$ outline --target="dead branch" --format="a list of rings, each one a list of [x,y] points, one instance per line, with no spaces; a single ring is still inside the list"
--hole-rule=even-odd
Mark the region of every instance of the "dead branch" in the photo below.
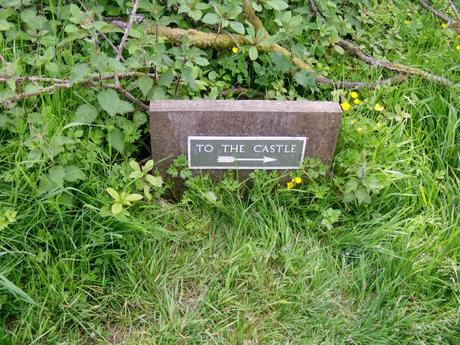
[[[374,68],[378,67],[405,74],[415,75],[432,82],[447,86],[452,86],[453,82],[445,78],[415,67],[405,65],[384,60],[377,59],[365,53],[359,46],[348,40],[340,39],[337,43],[338,46],[342,47],[345,51]],[[309,3],[312,8],[313,13],[321,19],[325,18],[320,12],[314,0],[309,0]]]
[[[136,15],[139,3],[139,0],[133,0],[133,7],[130,15],[129,20],[117,50],[116,60],[118,61],[122,58],[122,54],[131,28],[136,19]],[[115,72],[114,81],[114,88],[121,94],[126,98],[140,106],[143,110],[148,111],[149,107],[143,102],[121,86],[119,79],[119,74]]]
[[[453,21],[448,15],[442,12],[435,9],[429,2],[430,1],[423,0],[419,0],[420,5],[432,13],[437,17],[443,21],[447,23],[449,23]]]
[[[88,77],[81,81],[73,83],[68,79],[47,78],[43,77],[35,76],[18,77],[12,76],[0,76],[0,82],[6,82],[13,79],[16,83],[28,81],[33,82],[50,82],[54,84],[42,88],[32,92],[25,92],[19,93],[13,96],[0,99],[0,105],[4,105],[7,106],[21,100],[32,97],[47,94],[52,94],[61,89],[68,89],[77,86],[102,87],[109,88],[113,88],[120,92],[125,97],[134,102],[128,94],[118,88],[113,87],[109,84],[102,84],[100,81],[114,79],[116,75],[112,73],[103,76],[95,75]],[[118,73],[118,78],[137,77],[147,76],[152,77],[155,76],[151,73],[133,72],[126,72],[124,73]],[[135,101],[135,103],[141,106],[144,110],[148,109],[146,104],[141,105]]]
[[[120,60],[123,52],[124,47],[126,43],[129,33],[130,30],[133,24],[136,20],[136,15],[139,3],[139,0],[133,0],[133,6],[132,10],[130,14],[129,20],[125,28],[125,30],[119,45],[117,54],[116,59],[118,61]]]
[[[459,20],[460,22],[460,14],[459,10],[457,6],[453,0],[448,0],[452,11],[454,14],[458,22]]]
[[[337,44],[341,47],[346,51],[359,59],[373,67],[379,67],[398,72],[406,74],[417,75],[424,79],[446,86],[453,86],[453,82],[441,76],[436,75],[432,73],[414,67],[392,62],[386,60],[382,60],[376,59],[371,56],[367,54],[360,48],[358,46],[347,40],[341,39]]]

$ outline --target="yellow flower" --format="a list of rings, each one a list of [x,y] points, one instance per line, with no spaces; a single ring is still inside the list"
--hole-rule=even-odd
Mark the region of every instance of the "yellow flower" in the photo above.
[[[457,45],[456,48],[457,51],[460,51],[460,45]]]
[[[376,103],[374,107],[374,110],[378,112],[382,112],[384,109],[384,108],[381,104],[377,103]]]
[[[358,98],[359,95],[358,94],[356,91],[352,91],[350,94],[350,96],[354,99]]]
[[[353,101],[353,103],[357,105],[361,103],[360,99],[359,98],[355,98]]]
[[[341,105],[341,106],[344,111],[348,111],[350,109],[351,105],[349,102],[343,102]]]
[[[239,51],[238,46],[237,48],[236,46],[232,48],[232,52],[235,54],[237,54]]]
[[[362,132],[363,130],[363,128],[361,127],[359,127],[357,128],[356,129],[357,132]]]
[[[295,177],[293,180],[294,183],[297,184],[301,184],[302,182],[302,178],[300,177]]]
[[[288,189],[292,189],[294,187],[294,183],[292,181],[287,183],[287,187]]]
[[[447,24],[443,23],[441,25],[442,29],[446,29],[447,28]]]
[[[404,20],[404,24],[406,24],[406,25],[410,23],[410,21],[408,20]]]
[[[457,39],[460,39],[460,35],[457,35]]]

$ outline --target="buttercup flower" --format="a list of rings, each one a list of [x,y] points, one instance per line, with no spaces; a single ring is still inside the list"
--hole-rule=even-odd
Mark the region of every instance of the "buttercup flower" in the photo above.
[[[235,54],[237,54],[239,51],[238,46],[237,48],[236,46],[232,48],[232,52]]]
[[[287,183],[287,187],[288,189],[292,189],[294,187],[294,183],[292,181]]]
[[[341,105],[341,106],[344,111],[348,111],[350,109],[351,105],[349,102],[343,102]]]
[[[457,45],[456,48],[457,51],[460,51],[460,45]]]
[[[408,20],[404,20],[404,24],[406,24],[406,25],[410,23],[410,21]]]
[[[355,98],[353,101],[353,103],[357,105],[361,103],[360,99],[359,98]]]
[[[384,109],[384,108],[381,104],[377,103],[376,103],[374,107],[374,110],[378,112],[382,112]]]
[[[297,184],[301,184],[302,182],[302,178],[300,177],[295,177],[293,180],[294,183]]]
[[[445,29],[447,28],[447,24],[443,23],[442,22],[441,26],[444,30]]]
[[[358,98],[359,95],[358,94],[356,91],[352,91],[350,94],[350,96],[354,99]]]

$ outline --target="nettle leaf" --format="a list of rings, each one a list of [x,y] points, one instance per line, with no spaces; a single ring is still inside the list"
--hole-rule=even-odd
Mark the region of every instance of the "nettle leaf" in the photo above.
[[[75,118],[74,116],[73,122],[82,123],[88,124],[94,122],[98,116],[99,112],[98,111],[94,106],[87,104],[83,104],[78,107],[75,113]]]
[[[207,13],[202,19],[202,21],[203,23],[211,25],[215,25],[219,23],[220,19],[220,17],[215,13]]]
[[[0,31],[8,31],[11,27],[13,25],[4,19],[0,19]]]
[[[72,83],[76,83],[81,81],[85,79],[90,73],[90,69],[88,65],[86,64],[78,64],[72,68],[70,75],[70,82]]]
[[[249,56],[252,61],[256,60],[258,57],[258,52],[256,47],[255,46],[251,46],[249,50]]]
[[[285,1],[281,0],[270,0],[266,1],[266,3],[269,8],[280,11],[284,10],[289,7],[287,3]]]
[[[148,97],[147,96],[149,92],[152,88],[154,83],[152,78],[146,77],[141,77],[137,80],[136,84],[137,86],[141,91],[144,97]]]
[[[59,186],[63,186],[64,182],[65,172],[65,170],[63,166],[53,166],[49,171],[48,175],[48,179],[55,185]]]
[[[102,109],[108,113],[109,115],[114,116],[118,114],[124,114],[129,112],[133,110],[133,106],[129,103],[120,99],[118,93],[113,90],[103,90],[98,94],[97,98],[100,105]]]
[[[84,180],[85,176],[82,170],[78,167],[74,165],[69,165],[64,168],[65,175],[64,176],[64,180],[70,182],[75,182],[79,180]]]
[[[237,21],[231,21],[229,25],[234,31],[242,35],[246,34],[245,33],[245,29],[243,24]]]
[[[295,73],[294,78],[296,82],[300,85],[304,87],[312,87],[317,84],[316,83],[315,80],[308,72],[304,71],[299,71]]]
[[[109,143],[111,147],[112,147],[119,152],[125,151],[124,150],[124,136],[122,132],[118,129],[114,129],[116,130],[111,131],[109,135]]]

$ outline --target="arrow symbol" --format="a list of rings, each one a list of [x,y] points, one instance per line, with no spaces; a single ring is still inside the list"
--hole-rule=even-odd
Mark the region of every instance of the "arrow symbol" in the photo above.
[[[265,163],[273,162],[277,160],[276,158],[267,157],[265,156],[262,158],[236,158],[232,156],[218,156],[217,161],[219,163],[234,163],[240,161],[259,161]]]

